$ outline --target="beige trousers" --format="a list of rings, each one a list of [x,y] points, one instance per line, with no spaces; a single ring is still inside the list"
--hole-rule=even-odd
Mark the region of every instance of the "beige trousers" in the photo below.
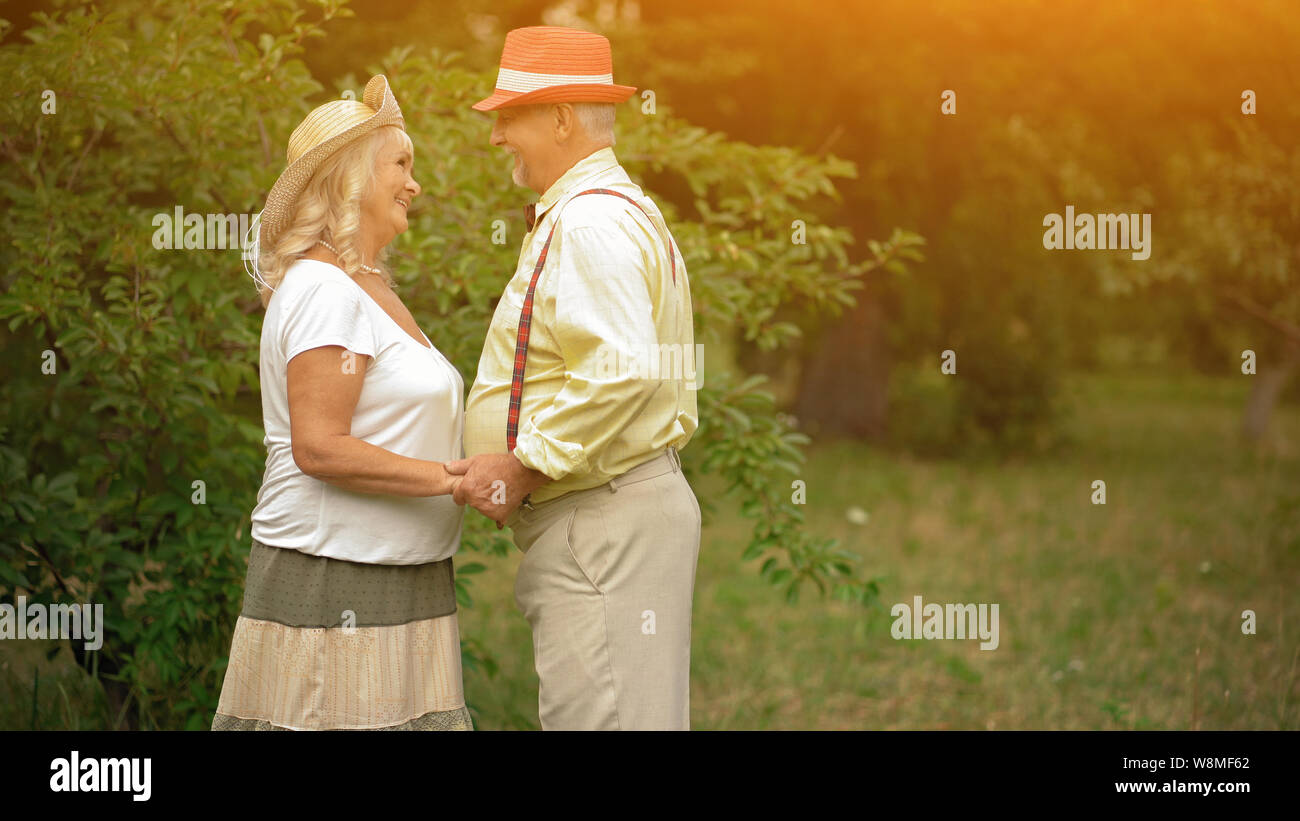
[[[699,504],[682,472],[676,450],[670,450],[599,487],[575,492],[514,512],[507,520],[519,549],[525,552],[515,583],[515,600],[532,627],[536,670],[539,677],[539,712],[542,729],[689,730],[689,677],[691,612],[701,524]]]

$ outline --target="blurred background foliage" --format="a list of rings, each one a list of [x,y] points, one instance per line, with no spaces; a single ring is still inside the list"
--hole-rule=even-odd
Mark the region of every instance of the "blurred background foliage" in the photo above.
[[[689,267],[705,360],[701,432],[684,455],[690,475],[719,483],[700,499],[708,516],[740,515],[745,534],[736,551],[792,601],[807,587],[860,606],[875,604],[880,582],[833,534],[808,526],[790,493],[810,437],[912,459],[1048,457],[1068,453],[1080,436],[1068,375],[1133,370],[1239,376],[1242,350],[1255,350],[1260,368],[1238,410],[1242,441],[1266,448],[1275,407],[1299,398],[1300,330],[1299,69],[1300,19],[1286,0],[1225,4],[967,1],[784,4],[775,0],[498,2],[196,2],[120,3],[10,2],[0,8],[0,123],[0,369],[6,395],[0,433],[0,591],[48,600],[105,602],[110,634],[101,653],[71,652],[101,682],[105,726],[206,728],[215,704],[241,593],[249,523],[264,458],[256,369],[261,310],[237,251],[161,251],[150,245],[156,213],[255,213],[280,169],[288,133],[309,109],[385,71],[393,83],[417,149],[416,174],[425,190],[392,259],[402,298],[434,341],[471,382],[490,311],[515,263],[528,193],[511,185],[507,161],[486,143],[490,121],[467,107],[490,90],[505,31],[538,22],[594,28],[613,40],[616,80],[644,90],[620,109],[618,157],[665,208]],[[1069,205],[1084,213],[1152,212],[1153,256],[1044,250],[1042,218]],[[471,513],[465,547],[489,562],[510,555],[509,542]],[[495,676],[501,659],[475,636],[465,638],[467,675]],[[461,602],[469,608],[480,563],[467,552],[458,563]],[[958,380],[939,374],[940,352],[957,351]],[[475,710],[491,726],[513,708],[496,704]],[[943,90],[956,90],[956,116],[939,114]],[[1259,114],[1242,115],[1242,90],[1255,91]],[[491,243],[495,220],[506,221],[507,243]],[[44,90],[55,92],[56,114],[42,113]],[[44,351],[53,351],[56,375],[41,372]]]
[[[430,6],[381,0],[366,5],[362,20],[329,24],[327,41],[304,58],[319,76],[362,67],[377,42],[412,42],[464,52],[472,65],[492,65],[507,29],[542,22],[598,29],[613,40],[617,74],[687,121],[746,143],[796,147],[815,157],[832,153],[855,166],[854,181],[837,185],[839,199],[807,203],[809,215],[842,226],[859,238],[887,236],[899,226],[927,238],[926,261],[909,276],[866,276],[856,306],[835,323],[792,304],[779,314],[802,329],[800,344],[774,354],[753,346],[738,351],[743,363],[777,378],[774,387],[807,432],[863,437],[880,445],[950,454],[1050,448],[1065,438],[1059,380],[1066,371],[1118,365],[1185,367],[1207,375],[1239,371],[1241,350],[1251,348],[1267,363],[1243,412],[1242,433],[1259,440],[1276,400],[1300,397],[1300,290],[1295,284],[1300,256],[1300,200],[1293,195],[1300,131],[1300,19],[1291,0],[1263,0],[1241,7],[1225,2],[1096,3],[1089,0],[967,0],[786,3],[779,0],[658,0],[651,4],[616,0],[509,0],[488,4],[458,0]],[[1156,252],[1142,263],[1123,253],[1048,251],[1041,246],[1043,215],[1063,212],[1067,204],[1080,213],[1152,213]],[[952,348],[979,373],[952,391],[929,386],[940,351]],[[687,205],[689,192],[657,179],[656,192]],[[940,94],[955,90],[957,115],[940,115]],[[1255,93],[1258,114],[1242,115],[1242,93]],[[909,425],[918,415],[947,424]],[[853,258],[871,256],[861,238]],[[855,374],[854,390],[845,390],[845,373]]]

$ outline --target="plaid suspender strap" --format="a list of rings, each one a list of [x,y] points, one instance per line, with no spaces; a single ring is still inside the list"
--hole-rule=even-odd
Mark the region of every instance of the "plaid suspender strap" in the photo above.
[[[516,445],[528,343],[531,325],[534,293],[539,277],[545,265],[550,247],[559,219],[558,214],[553,223],[532,274],[524,300],[519,321],[507,421],[507,452],[514,452]],[[574,197],[590,194],[605,194],[619,197],[634,205],[650,220],[649,216],[632,198],[611,189],[595,188],[580,192]],[[670,238],[668,246],[673,281],[675,285],[675,252]]]

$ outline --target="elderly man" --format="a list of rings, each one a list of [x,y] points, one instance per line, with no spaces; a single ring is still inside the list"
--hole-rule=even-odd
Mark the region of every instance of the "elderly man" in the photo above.
[[[678,453],[697,428],[692,307],[686,269],[660,211],[622,169],[613,152],[614,104],[627,99],[636,89],[613,84],[609,42],[599,35],[560,27],[529,27],[508,33],[495,92],[473,108],[498,113],[490,142],[514,157],[513,180],[541,195],[529,215],[519,263],[496,309],[467,404],[464,440],[468,458],[447,467],[464,477],[454,497],[510,528],[523,555],[515,585],[515,600],[532,627],[542,729],[689,729],[690,619],[700,535],[700,507],[680,467]]]

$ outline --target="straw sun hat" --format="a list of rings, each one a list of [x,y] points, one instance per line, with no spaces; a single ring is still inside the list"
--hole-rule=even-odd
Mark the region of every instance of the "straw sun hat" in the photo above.
[[[289,226],[296,200],[322,162],[345,145],[383,126],[395,125],[404,129],[404,118],[385,76],[381,74],[371,78],[367,84],[361,101],[343,99],[331,101],[314,109],[292,133],[288,143],[286,168],[273,185],[259,219],[258,244],[264,249]]]

